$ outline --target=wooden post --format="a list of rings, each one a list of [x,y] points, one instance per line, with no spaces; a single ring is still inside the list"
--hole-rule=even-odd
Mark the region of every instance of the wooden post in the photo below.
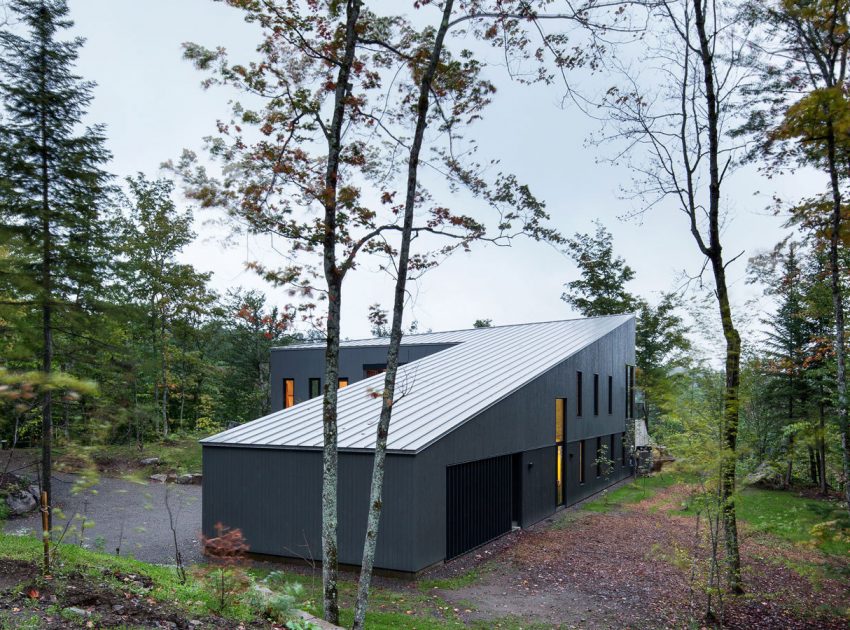
[[[42,489],[41,496],[41,508],[40,508],[42,520],[43,553],[44,555],[43,561],[44,565],[43,569],[45,574],[48,574],[50,570],[50,548],[49,514],[48,495],[46,491]]]

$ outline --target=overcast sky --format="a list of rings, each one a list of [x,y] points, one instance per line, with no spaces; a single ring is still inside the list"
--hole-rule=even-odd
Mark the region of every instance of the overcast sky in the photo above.
[[[182,41],[227,47],[236,59],[252,55],[257,32],[242,22],[240,12],[209,0],[69,0],[77,33],[88,39],[78,64],[81,75],[98,83],[90,121],[105,123],[114,160],[111,171],[122,177],[141,171],[155,176],[162,161],[177,157],[183,148],[200,149],[202,137],[213,132],[216,119],[227,115],[227,93],[201,90],[199,73],[180,57]],[[567,234],[592,231],[594,218],[603,222],[613,234],[616,249],[638,273],[631,289],[649,298],[680,283],[681,272],[695,273],[703,265],[683,215],[659,208],[638,220],[619,220],[633,209],[632,203],[619,198],[621,186],[629,183],[629,171],[596,162],[605,149],[584,146],[586,138],[597,126],[576,109],[559,108],[561,94],[557,86],[524,86],[507,81],[497,67],[490,74],[500,90],[475,132],[482,157],[501,159],[503,170],[514,173],[546,202],[556,228]],[[458,254],[414,285],[409,320],[417,319],[421,329],[445,330],[469,327],[476,318],[490,318],[497,324],[560,319],[576,315],[560,299],[564,283],[577,277],[569,258],[550,246],[520,241],[510,248],[477,245],[470,254]],[[755,291],[744,283],[746,257],[771,246],[782,237],[781,220],[765,210],[773,193],[793,198],[822,186],[817,176],[803,175],[767,181],[752,168],[737,172],[725,191],[731,214],[724,234],[727,257],[746,252],[730,269],[733,297],[741,306]],[[261,259],[274,266],[273,253],[260,238],[243,239],[237,248],[224,249],[217,241],[221,229],[203,225],[204,214],[198,216],[199,241],[187,250],[185,259],[200,269],[214,272],[213,286],[220,291],[239,286],[263,288],[273,302],[284,303],[289,299],[282,290],[267,287],[243,266],[246,260]],[[342,334],[352,338],[368,336],[367,308],[373,302],[391,306],[392,285],[369,264],[345,281]]]

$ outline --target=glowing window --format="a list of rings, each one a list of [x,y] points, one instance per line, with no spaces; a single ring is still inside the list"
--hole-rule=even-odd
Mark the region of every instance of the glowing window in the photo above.
[[[558,444],[557,449],[557,505],[562,505],[564,501],[563,472],[563,453],[564,447]]]
[[[295,403],[294,386],[294,379],[284,379],[284,408],[292,407]]]
[[[349,379],[347,378],[339,378],[338,381],[338,388],[343,388],[348,386],[349,384]]]
[[[565,399],[561,398],[555,400],[556,404],[555,414],[556,416],[556,430],[555,443],[561,443],[564,441],[565,417]]]

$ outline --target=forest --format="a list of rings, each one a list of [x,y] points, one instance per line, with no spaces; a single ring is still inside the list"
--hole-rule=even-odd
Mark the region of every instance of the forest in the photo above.
[[[820,535],[841,544],[850,539],[850,420],[848,410],[845,305],[850,294],[850,186],[850,2],[843,0],[662,0],[558,2],[554,0],[434,0],[375,6],[356,0],[221,0],[256,32],[253,58],[239,60],[226,49],[187,41],[177,62],[191,65],[210,100],[224,87],[236,94],[199,144],[129,177],[117,176],[107,144],[110,130],[90,116],[96,86],[75,69],[86,40],[74,36],[67,0],[5,0],[0,46],[0,439],[3,448],[38,452],[40,487],[52,497],[53,453],[121,445],[149,453],[265,416],[270,410],[269,350],[303,340],[326,344],[325,383],[338,383],[343,301],[351,278],[376,264],[394,288],[368,315],[373,335],[389,338],[362,567],[354,599],[353,628],[365,627],[401,338],[418,330],[410,321],[411,287],[449,259],[524,240],[564,253],[563,293],[538,297],[562,305],[564,317],[636,313],[638,406],[659,457],[675,460],[708,524],[709,554],[702,622],[722,625],[721,595],[747,592],[747,565],[739,550],[739,495],[745,485],[791,490],[839,506],[842,516],[819,524]],[[637,261],[624,258],[609,226],[595,218],[590,232],[554,212],[516,173],[501,171],[497,156],[481,155],[476,128],[507,83],[550,87],[599,128],[588,140],[602,168],[617,163],[633,174],[623,187],[624,221],[664,212],[701,263],[645,296],[635,291]],[[184,261],[200,220],[215,210],[222,239],[250,235],[274,242],[273,255],[247,264],[270,288],[215,289],[212,274]],[[758,172],[767,183],[804,176],[817,182],[819,193],[793,199],[770,191],[764,213],[781,219],[785,236],[769,248],[740,251],[724,248],[736,228],[732,181],[741,172]],[[336,388],[324,387],[323,578],[315,609],[329,622],[340,623],[336,546]],[[491,325],[490,313],[462,309],[456,328]],[[579,76],[599,77],[608,88],[596,94],[582,91]],[[526,138],[530,155],[546,138]]]

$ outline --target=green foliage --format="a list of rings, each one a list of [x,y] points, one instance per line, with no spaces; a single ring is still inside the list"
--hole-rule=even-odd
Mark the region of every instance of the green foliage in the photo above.
[[[792,492],[755,489],[749,488],[741,492],[738,504],[739,516],[754,531],[765,532],[792,543],[815,547],[827,554],[846,558],[850,550],[850,518],[843,507],[836,501],[801,497]]]
[[[597,220],[595,235],[577,233],[572,238],[567,239],[568,253],[579,268],[580,278],[567,283],[567,291],[560,297],[586,317],[590,317],[633,312],[637,310],[638,302],[634,296],[626,290],[625,285],[634,278],[635,273],[622,257],[614,255],[612,234]]]

